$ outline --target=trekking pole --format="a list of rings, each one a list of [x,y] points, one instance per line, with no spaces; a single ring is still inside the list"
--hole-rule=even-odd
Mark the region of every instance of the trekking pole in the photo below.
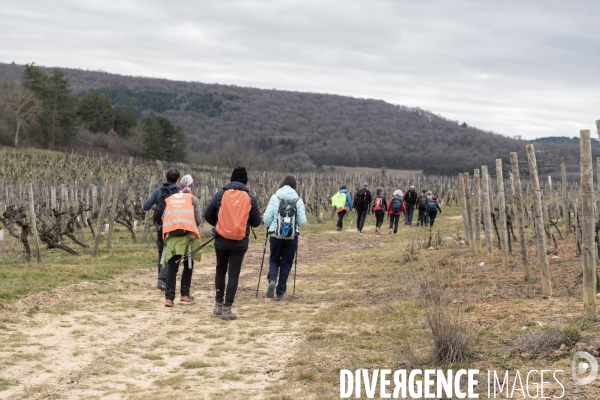
[[[254,236],[254,237],[256,241],[257,237],[253,228],[252,226],[251,229],[251,230]]]
[[[260,283],[264,261],[265,256],[266,252],[267,243],[268,237],[268,227],[267,229],[263,251],[263,255],[260,269],[257,287],[255,299],[256,298],[257,300]]]
[[[215,239],[214,237],[213,237],[203,244],[201,245],[197,248],[192,251],[184,257],[183,257],[175,263],[178,265],[186,261],[196,253],[199,251]]]
[[[296,297],[295,296],[296,278],[297,262],[298,252],[298,248],[297,246],[295,259],[294,276],[294,282],[292,298]]]

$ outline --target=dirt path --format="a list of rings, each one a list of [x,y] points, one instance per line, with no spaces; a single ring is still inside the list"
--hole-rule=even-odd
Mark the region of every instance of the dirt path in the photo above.
[[[265,387],[282,379],[284,366],[294,354],[296,345],[301,339],[302,319],[296,316],[315,314],[319,305],[305,303],[301,298],[281,303],[264,298],[263,289],[257,301],[254,296],[262,252],[261,243],[247,253],[236,301],[236,311],[241,318],[236,321],[226,322],[212,315],[215,254],[207,253],[193,274],[192,291],[198,300],[195,305],[180,305],[177,296],[175,308],[163,307],[164,297],[155,287],[154,272],[147,269],[131,271],[105,283],[84,282],[78,285],[30,296],[0,310],[0,383],[10,387],[0,392],[1,399],[31,399],[53,397],[74,399],[87,398],[249,398],[261,398]],[[307,252],[315,250],[304,246]]]

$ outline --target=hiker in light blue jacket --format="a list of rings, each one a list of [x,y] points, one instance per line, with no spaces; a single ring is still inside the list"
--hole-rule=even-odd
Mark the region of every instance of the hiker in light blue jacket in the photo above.
[[[273,298],[275,290],[277,295],[277,300],[284,300],[284,296],[286,291],[286,284],[298,246],[298,238],[299,232],[298,227],[306,224],[307,220],[303,201],[298,195],[296,191],[296,179],[292,176],[286,176],[282,182],[279,188],[271,198],[263,217],[264,224],[268,226],[268,231],[270,235],[270,247],[269,270],[267,277],[269,284],[266,294],[267,297]],[[295,208],[293,226],[287,226],[284,219],[285,215],[280,217],[280,207],[281,201],[285,201],[292,202],[290,209]]]

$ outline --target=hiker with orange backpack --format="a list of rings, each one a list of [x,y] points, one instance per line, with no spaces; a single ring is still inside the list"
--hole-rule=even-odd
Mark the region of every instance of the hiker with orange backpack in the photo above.
[[[163,239],[165,244],[162,254],[163,260],[167,260],[168,266],[168,274],[166,278],[165,301],[165,307],[173,307],[175,294],[177,274],[182,256],[190,254],[197,245],[200,238],[198,227],[202,222],[202,212],[198,199],[191,192],[194,187],[194,182],[190,174],[182,176],[179,186],[182,191],[172,195],[166,199],[166,206],[162,220]],[[186,260],[181,277],[180,300],[181,304],[192,304],[196,301],[190,294],[191,281],[193,270],[193,261],[191,257]],[[201,256],[198,252],[196,257]]]
[[[402,198],[403,194],[401,190],[395,190],[391,199],[388,204],[388,212],[390,221],[389,230],[389,234],[393,233],[395,234],[397,233],[400,216],[403,212],[406,213],[406,205]]]
[[[373,207],[372,211],[374,212],[376,219],[376,227],[375,231],[378,236],[380,233],[380,229],[383,223],[384,219],[385,212],[387,211],[387,204],[386,199],[384,195],[384,187],[378,187],[376,191],[376,195],[373,201]]]
[[[343,219],[347,212],[352,211],[352,200],[350,196],[347,192],[347,189],[345,185],[341,185],[340,189],[332,198],[332,206],[334,210],[338,213],[338,219],[336,227],[337,231],[342,231],[343,227]]]
[[[224,320],[237,320],[237,315],[232,312],[232,308],[236,292],[243,259],[248,248],[250,228],[260,226],[262,219],[256,197],[250,193],[246,185],[248,181],[247,170],[241,166],[233,170],[230,183],[226,184],[221,190],[214,195],[204,212],[204,219],[213,226],[214,244],[217,261],[215,279],[215,285],[216,293],[213,314],[219,316]],[[226,286],[226,277],[228,273],[228,278]]]

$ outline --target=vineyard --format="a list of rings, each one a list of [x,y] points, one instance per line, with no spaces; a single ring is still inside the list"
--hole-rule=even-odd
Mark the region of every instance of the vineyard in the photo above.
[[[581,181],[538,176],[538,168],[560,157],[560,150],[538,151],[528,144],[526,161],[510,153],[510,165],[497,164],[453,177],[413,175],[384,170],[367,173],[297,173],[298,193],[304,200],[309,220],[300,237],[296,296],[284,302],[273,302],[255,293],[262,259],[264,230],[258,229],[244,261],[236,305],[240,320],[229,323],[211,317],[215,256],[209,244],[193,274],[192,291],[198,300],[194,306],[163,307],[163,294],[155,289],[156,253],[152,211],[144,212],[140,205],[163,180],[165,171],[173,166],[195,178],[194,192],[203,207],[229,179],[231,170],[207,166],[114,157],[110,154],[87,154],[0,150],[0,227],[2,231],[0,266],[0,398],[270,398],[339,398],[340,369],[476,368],[501,370],[562,369],[562,381],[571,398],[595,398],[599,386],[593,383],[581,389],[569,383],[572,352],[583,349],[598,357],[598,325],[595,319],[597,236],[591,157],[588,132],[582,132]],[[381,185],[387,195],[411,185],[437,194],[442,211],[434,227],[401,226],[398,234],[375,235],[370,219],[362,236],[357,234],[354,213],[348,216],[342,232],[337,232],[330,198],[344,184],[352,194],[366,181],[372,191]],[[263,210],[286,173],[249,171],[249,186]],[[561,396],[561,387],[548,385],[544,396]],[[482,388],[488,377],[479,375]],[[208,225],[200,230],[208,237]]]

